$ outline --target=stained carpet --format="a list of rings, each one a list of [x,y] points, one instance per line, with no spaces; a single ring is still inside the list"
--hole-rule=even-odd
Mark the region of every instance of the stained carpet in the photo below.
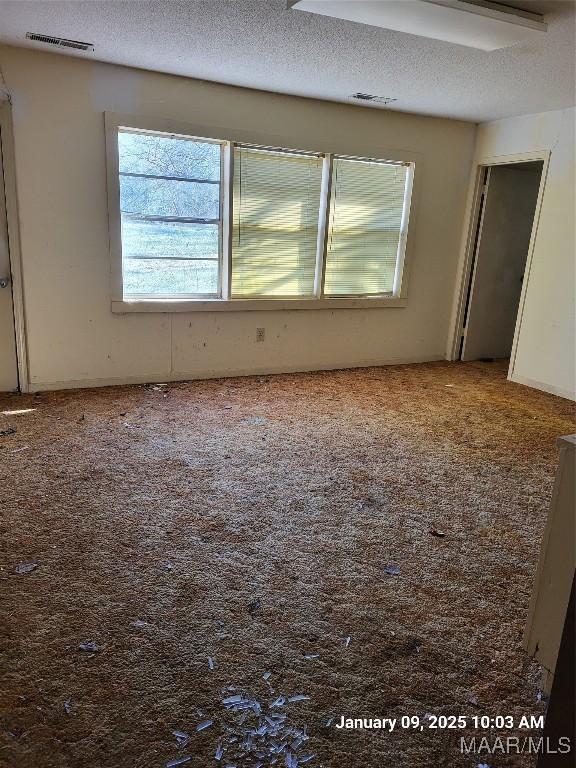
[[[538,666],[523,652],[521,641],[556,465],[555,438],[575,430],[571,403],[509,382],[497,364],[433,364],[62,392],[0,398],[2,655],[0,765],[18,768],[150,768],[188,757],[187,768],[258,765],[254,758],[232,758],[232,748],[217,762],[214,751],[226,733],[221,699],[233,689],[266,705],[281,695],[310,697],[276,708],[310,737],[298,755],[316,755],[305,765],[328,768],[411,768],[536,765],[533,757],[498,756],[488,759],[460,753],[459,739],[475,732],[427,728],[430,715],[542,715]],[[419,716],[423,730],[336,730],[341,715],[354,718]],[[32,571],[17,574],[17,566],[29,563]],[[289,765],[284,749],[276,765]],[[215,721],[197,733],[198,723]]]

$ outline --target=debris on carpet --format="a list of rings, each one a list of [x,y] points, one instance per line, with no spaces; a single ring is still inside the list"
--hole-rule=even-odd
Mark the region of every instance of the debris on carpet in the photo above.
[[[15,568],[15,572],[18,574],[26,574],[30,573],[38,568],[38,563],[34,562],[28,562],[26,563],[22,563],[18,564]]]
[[[96,653],[100,651],[101,647],[93,640],[87,640],[82,642],[78,645],[78,649],[84,652]]]

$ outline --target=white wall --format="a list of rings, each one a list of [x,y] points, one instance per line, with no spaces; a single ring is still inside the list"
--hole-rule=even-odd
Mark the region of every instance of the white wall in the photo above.
[[[313,369],[440,359],[444,358],[475,128],[472,124],[275,95],[16,48],[0,47],[0,65],[12,96],[30,378],[33,389],[135,381],[163,380],[260,372]],[[161,117],[227,129],[231,138],[252,136],[261,143],[380,157],[391,151],[405,153],[417,162],[418,195],[409,233],[413,255],[407,308],[267,311],[170,314],[112,314],[110,300],[104,123],[104,110]],[[255,343],[255,327],[266,327],[266,343]]]
[[[496,156],[547,150],[551,152],[530,270],[526,275],[526,291],[516,352],[511,373],[511,380],[570,398],[575,399],[575,327],[575,210],[575,119],[576,109],[563,110],[519,117],[482,124],[478,130],[475,162],[479,163]]]

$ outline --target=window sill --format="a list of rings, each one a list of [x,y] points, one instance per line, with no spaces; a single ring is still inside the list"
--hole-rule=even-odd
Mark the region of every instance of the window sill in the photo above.
[[[210,312],[219,311],[304,310],[361,309],[392,307],[407,307],[407,298],[391,297],[353,297],[312,299],[239,299],[223,300],[219,299],[185,300],[148,299],[144,300],[113,300],[111,306],[113,313],[140,313],[151,312],[170,313],[206,311]]]

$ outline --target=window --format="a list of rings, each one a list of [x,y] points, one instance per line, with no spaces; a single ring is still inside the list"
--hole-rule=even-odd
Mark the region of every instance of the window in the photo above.
[[[405,162],[353,157],[245,144],[194,136],[181,132],[153,130],[148,121],[122,122],[119,116],[108,115],[109,189],[113,291],[113,309],[120,311],[182,311],[196,309],[256,308],[295,307],[381,306],[406,302],[402,279],[414,164]]]
[[[333,159],[330,209],[326,258],[324,292],[326,296],[379,295],[392,294],[402,238],[405,234],[403,223],[408,170],[406,165],[338,158]]]
[[[118,135],[123,291],[124,298],[155,297],[215,297],[220,295],[221,261],[221,144],[186,138],[120,130]]]
[[[241,147],[234,149],[233,220],[232,247],[232,297],[267,296],[291,297],[295,296],[314,297],[320,199],[323,159],[319,156]]]

